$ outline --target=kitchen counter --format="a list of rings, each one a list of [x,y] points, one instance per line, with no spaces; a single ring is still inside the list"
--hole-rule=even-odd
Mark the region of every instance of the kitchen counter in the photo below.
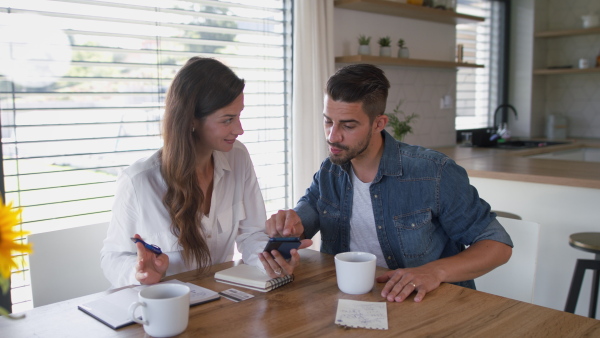
[[[459,146],[434,148],[450,157],[467,170],[470,177],[475,177],[548,184],[600,189],[600,163],[591,162],[528,158],[527,156],[555,151],[579,148],[600,148],[600,140],[569,140],[573,143],[522,150],[510,150],[494,148],[463,147]]]

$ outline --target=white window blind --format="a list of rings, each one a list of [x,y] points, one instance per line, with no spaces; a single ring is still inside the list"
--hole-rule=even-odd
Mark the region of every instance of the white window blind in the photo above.
[[[500,17],[498,3],[488,0],[458,0],[457,12],[486,18],[484,22],[475,24],[461,24],[457,25],[456,43],[464,45],[464,61],[484,65],[484,68],[460,68],[457,74],[456,125],[456,130],[478,128],[484,128],[490,126],[491,120],[490,115],[498,104],[498,91],[499,61],[501,56],[499,50]]]
[[[289,206],[288,120],[291,86],[291,0],[236,1],[168,0],[15,0],[0,0],[0,121],[2,125],[2,158],[6,201],[13,201],[15,207],[23,207],[22,229],[38,232],[109,221],[115,178],[123,168],[161,147],[160,124],[166,92],[175,73],[192,56],[214,57],[229,65],[246,83],[242,124],[246,132],[239,138],[249,149],[269,213]],[[28,270],[13,271],[12,284],[13,312],[29,307]]]

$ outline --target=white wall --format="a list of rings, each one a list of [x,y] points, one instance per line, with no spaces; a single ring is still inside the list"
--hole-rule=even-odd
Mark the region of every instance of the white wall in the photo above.
[[[600,231],[600,221],[598,217],[598,201],[600,201],[600,190],[583,188],[479,178],[471,178],[471,183],[478,189],[480,196],[488,202],[494,210],[506,211],[520,215],[524,220],[539,223],[541,228],[540,232],[538,262],[534,292],[534,304],[552,308],[563,311],[565,304],[572,276],[577,258],[594,259],[594,255],[571,247],[568,243],[569,236],[573,233],[582,232],[595,232]],[[589,303],[591,283],[591,273],[588,272],[585,277],[575,314],[587,316]]]
[[[386,113],[392,113],[399,101],[404,100],[400,109],[408,114],[415,113],[420,115],[414,125],[414,134],[407,135],[404,142],[430,147],[455,145],[455,109],[440,109],[440,98],[449,93],[455,103],[456,77],[456,69],[448,69],[381,66],[391,83]],[[411,58],[445,61],[454,61],[455,39],[455,27],[451,25],[336,8],[334,12],[334,48],[335,56],[356,55],[358,48],[357,38],[360,34],[371,36],[371,47],[372,55],[379,55],[379,46],[377,42],[380,37],[388,36],[392,37],[392,57],[397,55],[397,41],[402,37],[409,49]],[[338,68],[344,65],[336,64]]]

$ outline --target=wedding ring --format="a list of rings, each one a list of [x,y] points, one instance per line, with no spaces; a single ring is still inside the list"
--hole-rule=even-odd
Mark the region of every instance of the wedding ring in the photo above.
[[[281,269],[277,269],[273,271],[276,273],[274,274],[281,275],[282,271]]]
[[[409,285],[412,285],[414,289],[416,289],[416,285],[412,282],[410,282]]]

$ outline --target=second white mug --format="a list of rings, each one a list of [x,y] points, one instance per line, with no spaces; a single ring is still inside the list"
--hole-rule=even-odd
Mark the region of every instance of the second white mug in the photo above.
[[[343,292],[349,294],[363,294],[371,291],[373,287],[375,279],[376,261],[376,257],[374,254],[363,252],[346,252],[335,255],[335,262],[337,282],[339,289]]]

